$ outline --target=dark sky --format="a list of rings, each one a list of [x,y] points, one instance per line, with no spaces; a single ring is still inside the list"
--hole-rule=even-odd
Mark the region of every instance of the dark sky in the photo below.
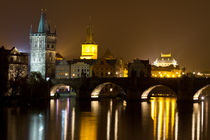
[[[86,30],[86,26],[89,22],[89,16],[92,16],[92,23],[94,26],[95,40],[99,45],[99,56],[102,56],[105,50],[109,48],[115,56],[129,60],[134,58],[147,59],[149,58],[152,62],[162,52],[166,53],[171,52],[181,66],[186,66],[187,70],[198,71],[210,71],[210,1],[186,0],[146,0],[144,1],[138,0],[69,0],[9,0],[5,1],[1,1],[0,16],[1,20],[0,25],[0,45],[4,45],[10,47],[15,46],[20,49],[25,49],[29,50],[29,32],[31,23],[37,28],[40,17],[40,9],[46,8],[48,21],[52,26],[56,25],[58,38],[57,41],[57,51],[61,53],[65,57],[69,59],[74,58],[80,58],[81,43],[85,40]]]

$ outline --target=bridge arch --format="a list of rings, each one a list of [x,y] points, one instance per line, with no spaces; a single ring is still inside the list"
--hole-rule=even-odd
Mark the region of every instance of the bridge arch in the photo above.
[[[200,89],[194,94],[193,99],[194,101],[199,100],[203,100],[206,96],[210,96],[210,84],[209,84],[205,86]]]
[[[91,98],[100,98],[98,97],[104,93],[101,94],[102,90],[107,86],[111,85],[111,86],[107,88],[109,88],[109,92],[113,92],[114,93],[115,88],[116,88],[121,92],[119,93],[114,94],[116,96],[121,95],[125,96],[126,94],[123,88],[120,86],[114,83],[110,82],[106,82],[104,83],[103,83],[97,86],[96,87],[92,92],[91,94]]]
[[[174,91],[170,88],[166,86],[162,85],[155,85],[153,86],[152,86],[147,89],[142,93],[141,98],[142,99],[146,100],[147,99],[148,99],[153,96],[156,97],[176,97],[176,95]]]
[[[61,84],[56,84],[58,85],[54,85],[50,90],[50,95],[51,97],[55,96],[56,93],[58,89],[64,89],[68,90],[69,93],[70,89],[70,86],[69,85]]]

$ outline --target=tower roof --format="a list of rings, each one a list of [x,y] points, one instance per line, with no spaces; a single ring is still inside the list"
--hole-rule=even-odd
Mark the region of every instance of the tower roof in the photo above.
[[[95,41],[93,39],[94,34],[93,33],[93,28],[92,24],[90,24],[87,26],[87,30],[86,41],[83,43],[88,44],[95,44]]]
[[[47,33],[49,31],[49,27],[47,21],[46,14],[44,10],[42,10],[41,13],[40,22],[39,23],[38,32],[41,33]]]
[[[103,57],[104,59],[111,60],[115,59],[114,55],[113,55],[109,49],[107,49],[104,54]]]

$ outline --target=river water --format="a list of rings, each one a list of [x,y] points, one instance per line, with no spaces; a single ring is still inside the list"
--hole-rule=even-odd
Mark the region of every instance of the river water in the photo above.
[[[114,99],[109,99],[97,101],[76,101],[75,98],[52,99],[48,102],[40,102],[34,105],[29,105],[18,107],[1,107],[0,114],[0,140],[80,140],[154,140],[158,139],[181,140],[191,140],[210,139],[210,127],[209,99],[199,103],[177,103],[175,98],[154,97],[148,102],[132,102]]]

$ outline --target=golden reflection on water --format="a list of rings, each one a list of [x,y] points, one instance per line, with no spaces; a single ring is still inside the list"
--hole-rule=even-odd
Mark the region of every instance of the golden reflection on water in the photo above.
[[[99,101],[91,101],[85,109],[85,112],[75,104],[75,100],[68,99],[50,100],[50,104],[47,104],[48,111],[37,108],[29,108],[22,109],[19,107],[5,108],[3,114],[6,119],[5,124],[3,123],[5,130],[5,136],[0,138],[1,139],[22,139],[39,140],[46,139],[55,140],[59,139],[66,140],[70,139],[74,140],[78,139],[83,140],[95,140],[99,139],[108,140],[116,140],[121,139],[125,140],[129,139],[134,139],[175,140],[185,138],[186,140],[190,139],[194,140],[209,139],[209,128],[210,124],[209,119],[209,112],[210,104],[208,99],[199,103],[191,103],[190,106],[185,106],[189,104],[178,104],[177,109],[176,108],[176,98],[156,97],[151,97],[150,103],[146,102],[141,102],[141,110],[133,109],[137,106],[129,102],[115,100]],[[143,135],[147,133],[152,135]],[[138,111],[142,113],[138,115]],[[142,117],[137,116],[142,114]]]
[[[97,138],[97,133],[98,119],[97,114],[98,116],[98,101],[92,101],[91,104],[91,112],[82,112],[80,118],[80,140],[96,140]]]
[[[154,97],[151,97],[151,101],[150,99],[151,105],[151,117],[153,121],[154,127],[153,129],[154,133],[154,139],[173,139],[174,129],[175,116],[176,98],[155,97]]]

